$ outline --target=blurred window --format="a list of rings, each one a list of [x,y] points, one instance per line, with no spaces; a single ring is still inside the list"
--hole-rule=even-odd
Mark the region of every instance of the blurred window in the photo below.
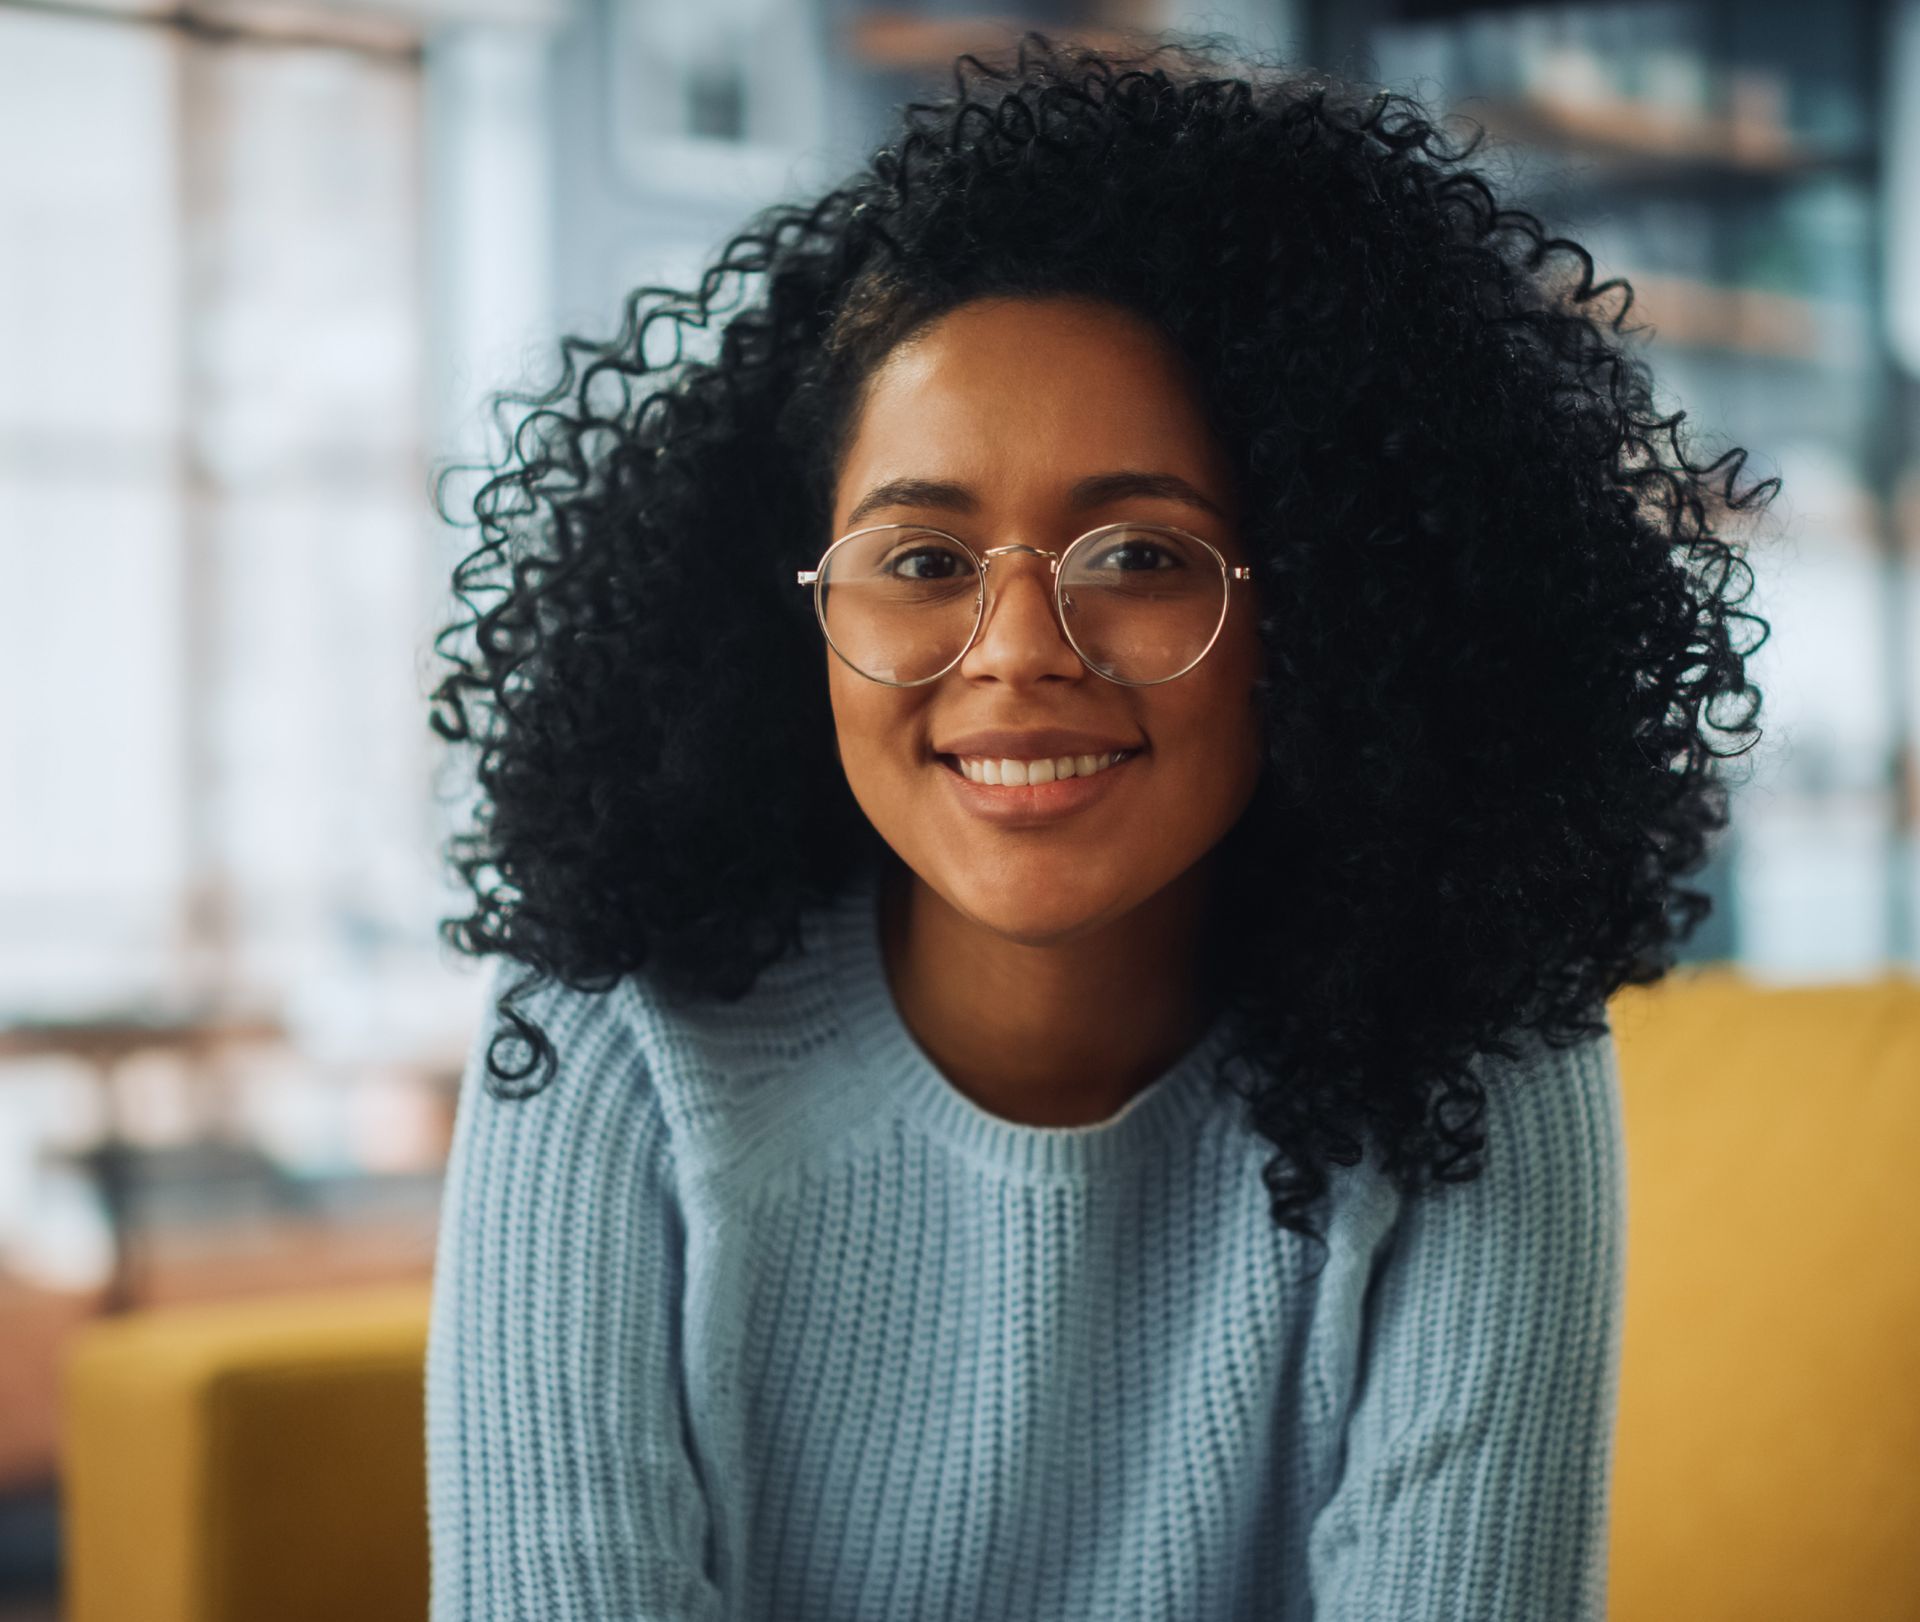
[[[416,52],[192,37],[173,29],[116,20],[0,10],[0,142],[30,160],[0,169],[0,217],[10,249],[0,260],[0,535],[13,597],[0,673],[0,1011],[45,1013],[224,997],[275,1006],[299,982],[397,946],[418,957],[435,903],[424,835],[429,758],[416,655],[427,628],[425,458],[422,440],[421,74]]]

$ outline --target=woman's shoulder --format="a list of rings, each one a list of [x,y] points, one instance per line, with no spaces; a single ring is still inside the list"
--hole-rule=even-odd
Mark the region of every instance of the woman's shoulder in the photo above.
[[[751,1088],[755,1079],[805,1061],[836,1035],[838,1024],[827,935],[831,903],[802,912],[796,939],[785,952],[762,968],[736,996],[683,997],[667,991],[657,974],[641,969],[625,975],[616,989],[618,1015],[662,1056],[686,1064],[722,1068],[737,1084]]]
[[[1484,1051],[1470,1066],[1485,1098],[1476,1132],[1476,1175],[1439,1181],[1397,1211],[1397,1225],[1425,1235],[1413,1248],[1428,1266],[1453,1265],[1464,1254],[1546,1278],[1565,1266],[1580,1270],[1613,1265],[1623,1247],[1626,1204],[1626,1150],[1619,1071],[1612,1026],[1602,1009],[1597,1030],[1554,1042],[1535,1029],[1516,1030],[1506,1041],[1512,1052]]]
[[[1335,1223],[1348,1249],[1371,1264],[1393,1258],[1406,1266],[1409,1234],[1423,1231],[1425,1264],[1435,1264],[1442,1243],[1467,1249],[1493,1244],[1501,1233],[1539,1236],[1575,1222],[1586,1230],[1573,1241],[1619,1243],[1626,1200],[1626,1152],[1618,1066],[1612,1026],[1602,1010],[1599,1029],[1562,1043],[1551,1042],[1536,1029],[1515,1026],[1496,1047],[1478,1052],[1467,1067],[1481,1101],[1474,1130],[1460,1135],[1461,1149],[1472,1148],[1472,1169],[1437,1178],[1410,1195],[1383,1169],[1374,1144],[1361,1162],[1335,1177],[1332,1205]],[[1440,1109],[1449,1121],[1463,1120],[1466,1095]]]
[[[829,905],[803,914],[798,940],[735,998],[678,996],[648,969],[632,970],[598,991],[544,978],[509,1003],[545,1031],[553,1047],[556,1070],[549,1085],[577,1093],[612,1086],[642,1089],[662,1113],[680,1154],[709,1162],[729,1160],[738,1146],[766,1135],[769,1115],[790,1115],[801,1087],[783,1085],[811,1067],[832,1068],[843,1055],[827,937]],[[497,959],[488,979],[487,1024],[494,1031],[507,1029],[493,1014],[498,993],[526,974],[517,964]]]
[[[818,914],[806,916],[795,946],[761,970],[738,996],[679,997],[666,990],[655,975],[640,970],[624,976],[613,995],[612,1015],[632,1034],[667,1093],[669,1106],[687,1131],[716,1132],[754,1106],[781,1079],[817,1061],[837,1043],[840,1026]]]
[[[1612,1022],[1604,1006],[1595,1011],[1596,1029],[1561,1040],[1550,1040],[1536,1028],[1519,1029],[1509,1038],[1513,1054],[1482,1053],[1473,1067],[1486,1088],[1489,1139],[1498,1131],[1511,1140],[1539,1133],[1555,1139],[1560,1156],[1576,1160],[1615,1160],[1621,1152],[1620,1079]],[[1500,1151],[1511,1175],[1519,1175],[1520,1146],[1510,1140]]]

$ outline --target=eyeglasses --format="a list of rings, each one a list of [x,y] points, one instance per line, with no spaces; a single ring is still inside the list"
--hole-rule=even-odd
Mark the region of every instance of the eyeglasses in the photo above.
[[[1203,538],[1172,526],[1122,522],[1091,529],[1058,553],[1023,545],[998,546],[978,555],[959,537],[921,525],[881,525],[850,532],[830,544],[816,569],[798,571],[797,584],[813,586],[816,614],[831,649],[858,674],[886,685],[906,687],[933,681],[956,665],[973,644],[985,619],[987,571],[996,557],[1023,552],[1050,559],[1057,615],[1070,645],[1089,670],[1123,685],[1154,685],[1182,675],[1207,655],[1225,621],[1232,584],[1251,579],[1251,568],[1228,565],[1220,552]]]

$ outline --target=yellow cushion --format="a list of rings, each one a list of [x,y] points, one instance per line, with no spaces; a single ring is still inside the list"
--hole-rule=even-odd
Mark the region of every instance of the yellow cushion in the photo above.
[[[90,1324],[77,1338],[63,1369],[61,1447],[65,1619],[80,1622],[420,1622],[428,1607],[423,1378],[430,1286],[410,1283],[140,1311]]]
[[[1764,989],[1719,966],[1618,994],[1610,1008],[1620,1058],[1629,1176],[1628,1282],[1615,1469],[1610,1587],[1614,1622],[1752,1622],[1757,1619],[1911,1622],[1920,1616],[1920,1185],[1920,981],[1906,975],[1858,985]]]

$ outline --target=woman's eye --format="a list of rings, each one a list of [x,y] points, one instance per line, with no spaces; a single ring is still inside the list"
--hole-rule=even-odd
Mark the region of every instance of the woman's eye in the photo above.
[[[1150,541],[1134,541],[1119,544],[1105,550],[1095,561],[1097,567],[1117,569],[1122,572],[1156,571],[1180,567],[1180,561],[1169,549]]]
[[[898,553],[887,565],[887,571],[905,579],[931,580],[951,578],[959,562],[951,552],[943,548],[921,547]]]

